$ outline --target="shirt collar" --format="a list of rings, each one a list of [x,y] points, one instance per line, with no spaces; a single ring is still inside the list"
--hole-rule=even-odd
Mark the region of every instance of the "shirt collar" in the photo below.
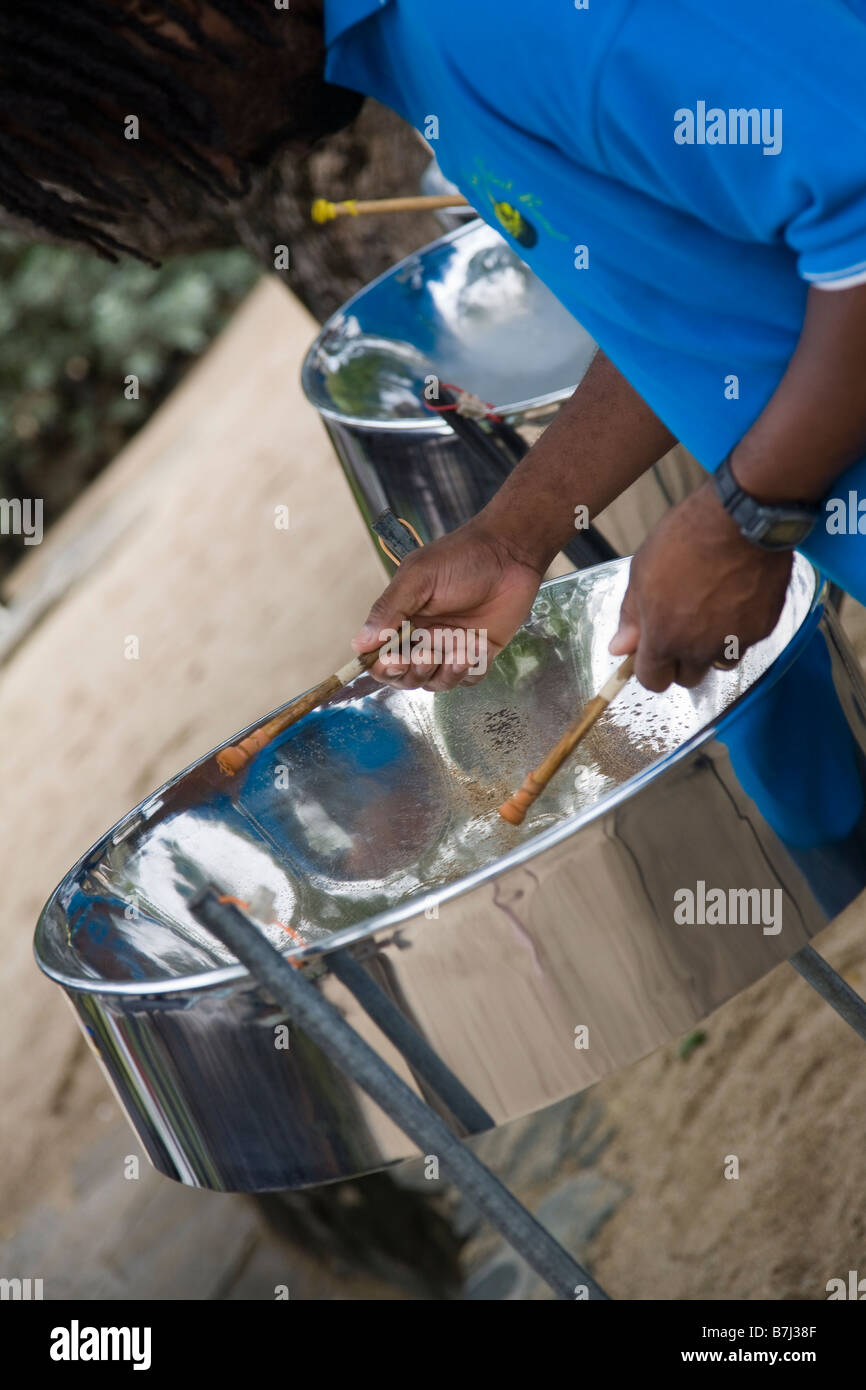
[[[325,0],[324,13],[326,47],[330,48],[343,34],[360,22],[390,3],[390,0]]]

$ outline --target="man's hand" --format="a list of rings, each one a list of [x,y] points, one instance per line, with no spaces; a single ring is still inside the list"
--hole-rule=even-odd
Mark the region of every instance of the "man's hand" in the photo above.
[[[717,498],[710,481],[665,516],[638,551],[632,562],[629,586],[622,605],[619,631],[610,644],[611,654],[623,656],[635,652],[635,675],[647,689],[660,693],[673,682],[690,688],[698,684],[714,662],[742,656],[749,646],[769,635],[778,621],[784,602],[792,564],[792,553],[762,551],[745,540]]]
[[[648,469],[673,445],[675,439],[608,359],[598,351],[582,383],[481,513],[460,529],[407,557],[353,643],[357,652],[369,652],[387,640],[379,635],[387,629],[398,632],[406,619],[418,630],[464,629],[487,633],[487,662],[491,662],[526,619],[543,574],[564,543],[574,535],[578,505],[594,516]],[[370,669],[377,679],[408,688],[448,689],[461,682],[474,685],[482,675],[471,673],[467,663],[413,662],[411,669],[388,663],[397,674],[387,676],[380,661]]]
[[[373,606],[364,627],[351,644],[361,654],[383,644],[391,632],[400,633],[403,620],[410,622],[415,632],[428,631],[434,654],[437,650],[436,635],[446,629],[475,633],[475,641],[484,643],[485,660],[448,660],[448,655],[460,657],[459,643],[439,638],[438,648],[447,659],[389,663],[386,669],[379,660],[369,670],[376,679],[406,689],[448,690],[461,683],[477,684],[487,667],[527,618],[544,571],[478,517],[456,531],[408,556],[388,587]]]

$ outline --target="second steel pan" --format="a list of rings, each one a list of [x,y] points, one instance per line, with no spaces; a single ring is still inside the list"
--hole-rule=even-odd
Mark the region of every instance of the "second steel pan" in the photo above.
[[[499,1124],[556,1101],[675,1038],[807,942],[855,897],[865,884],[866,689],[813,568],[798,557],[780,624],[733,672],[712,672],[698,689],[654,695],[631,683],[515,832],[495,809],[540,759],[615,665],[607,651],[627,579],[628,561],[614,562],[543,584],[529,621],[479,686],[437,695],[378,686],[366,675],[264,749],[238,780],[224,779],[212,754],[173,779],[125,817],[70,870],[43,910],[35,941],[39,966],[63,988],[151,1159],[160,1171],[189,1185],[243,1191],[299,1187],[358,1174],[410,1155],[407,1138],[285,1018],[187,910],[190,897],[208,881],[238,900],[411,1085],[417,1082],[329,967],[336,950],[347,948]]]
[[[596,349],[591,337],[494,230],[476,220],[424,247],[365,287],[326,322],[304,361],[301,380],[308,398],[320,412],[360,509],[368,524],[387,507],[410,522],[426,542],[456,528],[484,506],[503,479],[484,469],[425,399],[430,375],[479,396],[511,424],[545,426],[581,380]]]
[[[496,413],[531,445],[583,379],[597,347],[592,338],[493,229],[476,219],[414,253],[360,291],[326,322],[303,362],[302,383],[308,398],[320,413],[360,511],[368,524],[387,507],[410,522],[426,542],[464,524],[484,506],[503,481],[509,466],[503,459],[493,468],[424,402],[431,372],[444,383],[467,389],[496,408]],[[696,461],[678,446],[601,515],[599,529],[617,552],[631,553],[667,508],[684,497],[705,476]],[[597,540],[575,533],[582,551],[575,564],[606,558]]]

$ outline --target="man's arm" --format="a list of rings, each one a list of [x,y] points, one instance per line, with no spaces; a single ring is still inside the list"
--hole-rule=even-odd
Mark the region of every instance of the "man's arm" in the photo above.
[[[732,465],[742,488],[764,501],[817,501],[825,496],[840,473],[863,452],[866,441],[866,284],[845,290],[810,289],[800,340],[783,378],[767,406],[732,454]]]
[[[574,536],[576,507],[585,506],[593,519],[676,444],[676,439],[610,361],[600,350],[575,393],[486,507],[481,516],[543,573],[560,549]]]
[[[673,680],[685,685],[696,685],[713,661],[723,656],[732,636],[737,638],[739,653],[771,632],[781,612],[790,572],[791,554],[763,552],[744,540],[708,482],[664,518],[636,555],[622,612],[620,630],[610,648],[618,656],[635,651],[637,676],[649,689],[662,690]],[[745,490],[763,502],[815,502],[824,497],[838,475],[862,454],[866,441],[866,289],[865,285],[839,291],[811,288],[799,342],[783,378],[767,406],[731,454],[732,473]]]
[[[408,557],[373,609],[353,645],[361,652],[373,649],[385,629],[399,629],[404,618],[432,632],[444,626],[486,631],[491,661],[526,618],[546,568],[562,546],[574,534],[576,506],[585,506],[593,517],[658,460],[676,441],[611,362],[599,351],[576,392],[483,511],[460,529]],[[467,666],[414,665],[410,670],[395,663],[389,676],[378,662],[371,670],[376,678],[406,687],[450,688],[467,678]]]

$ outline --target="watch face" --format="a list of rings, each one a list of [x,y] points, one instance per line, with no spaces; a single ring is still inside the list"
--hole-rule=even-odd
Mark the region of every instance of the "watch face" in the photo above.
[[[761,537],[761,544],[767,547],[780,548],[794,548],[805,540],[811,531],[813,523],[811,519],[800,517],[774,518]]]
[[[724,507],[738,526],[745,539],[764,549],[792,549],[802,544],[811,532],[819,513],[819,509],[806,504],[791,503],[772,506],[759,502],[738,488],[732,496],[726,495],[724,472],[724,466],[718,471],[724,476],[717,483],[717,491]]]

